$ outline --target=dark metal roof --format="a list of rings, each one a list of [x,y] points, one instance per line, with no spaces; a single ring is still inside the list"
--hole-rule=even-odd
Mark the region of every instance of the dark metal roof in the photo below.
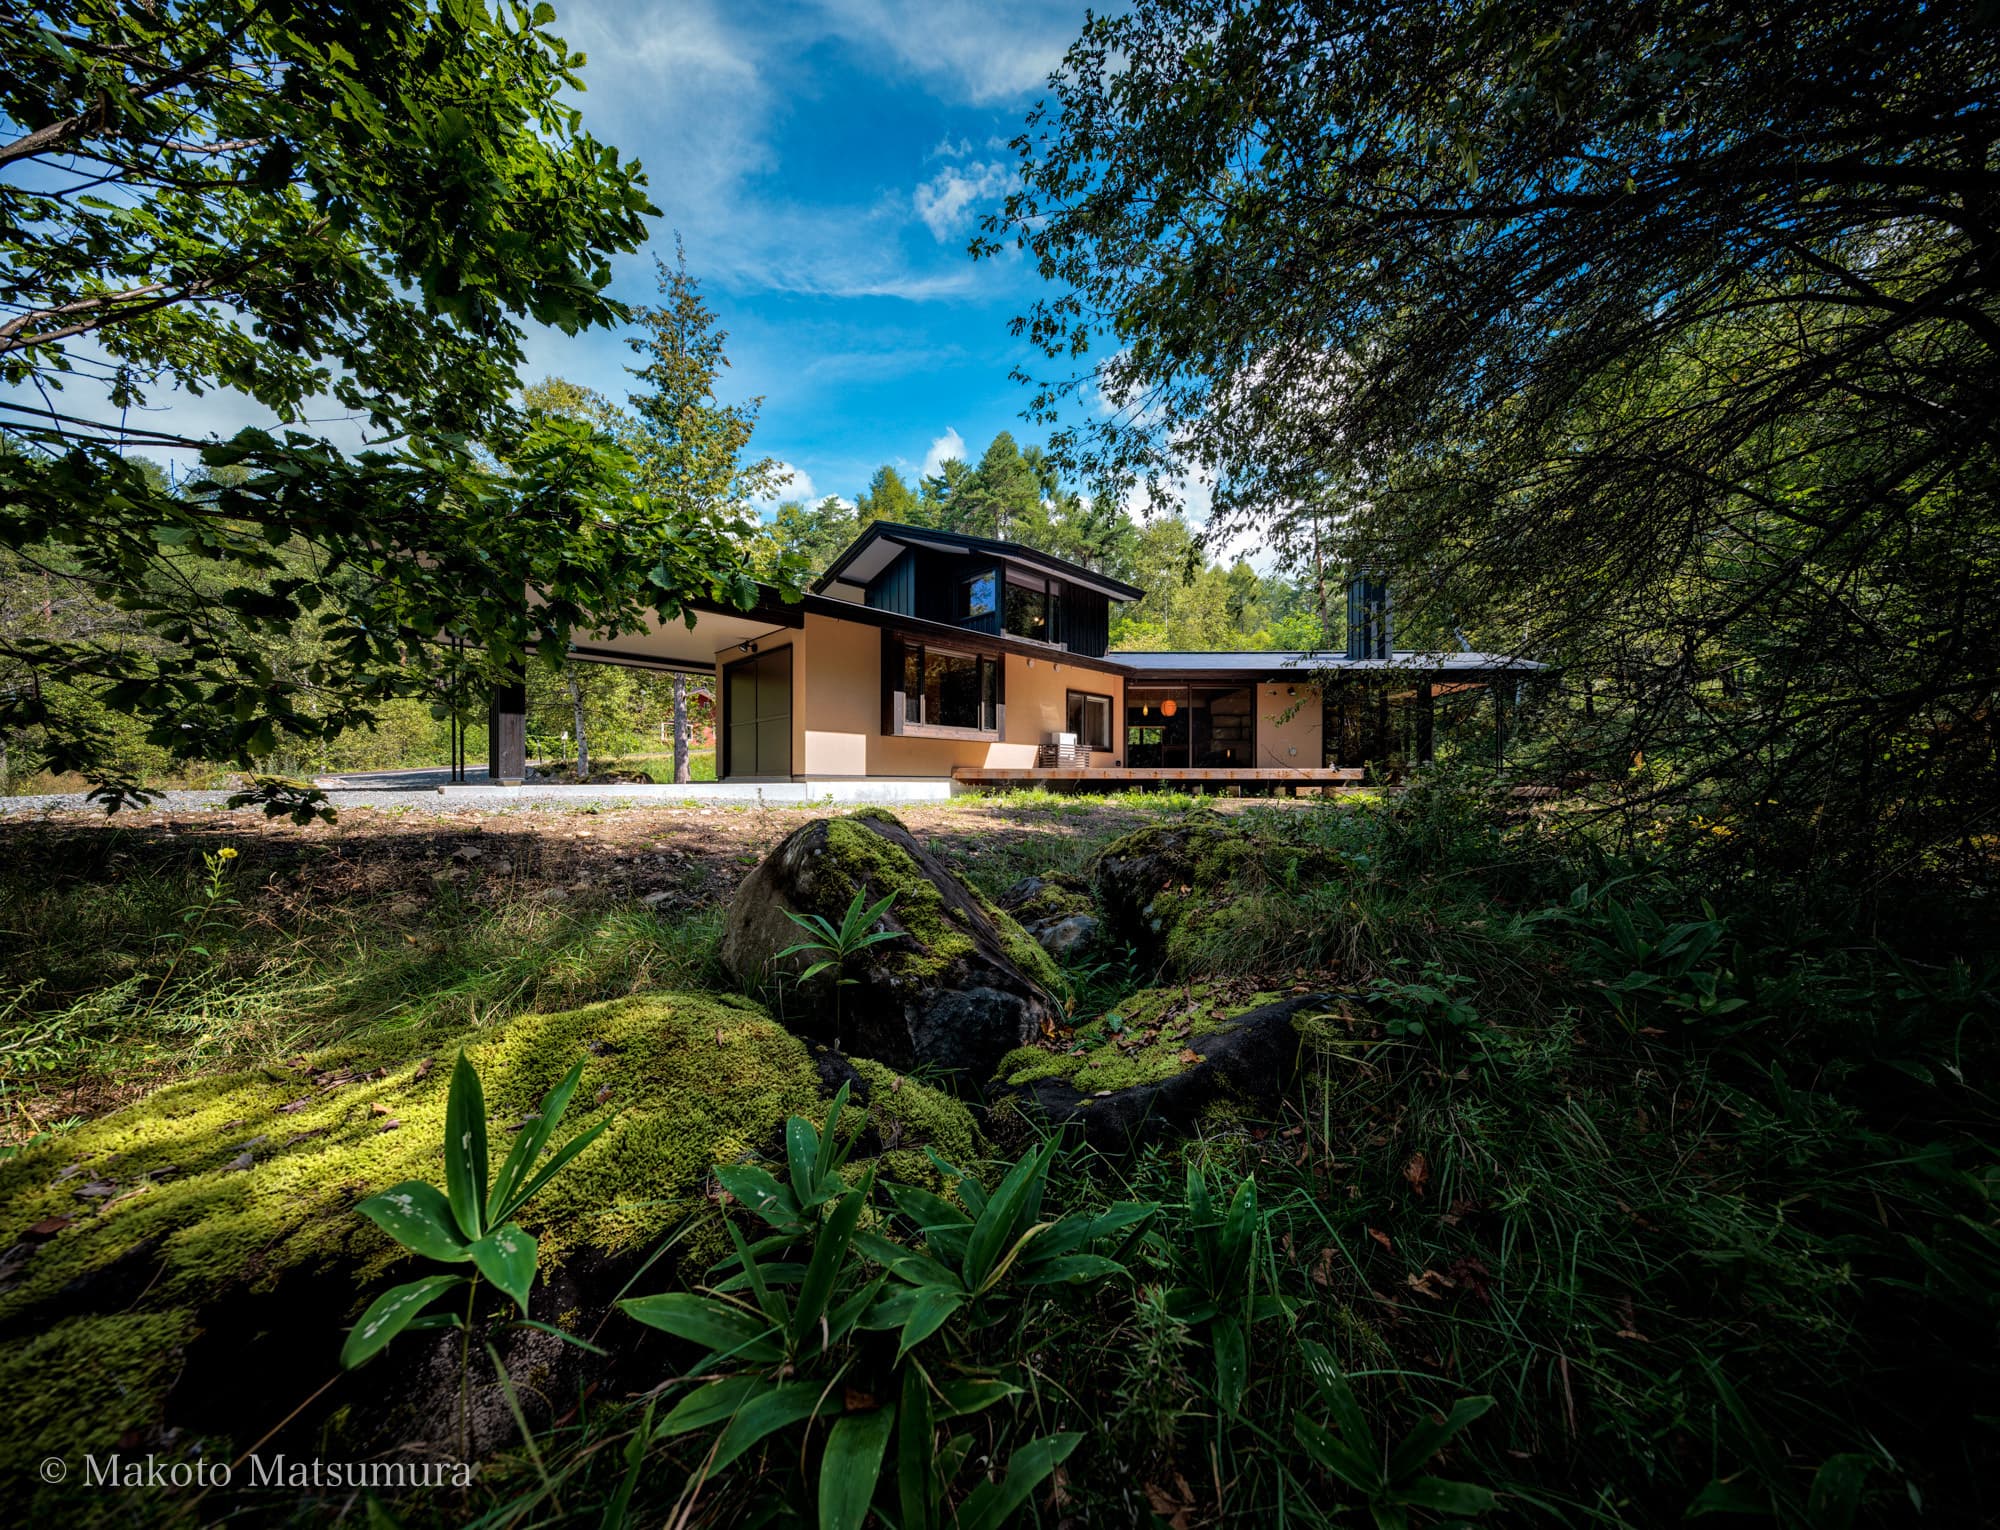
[[[1138,678],[1163,679],[1176,676],[1231,678],[1346,672],[1488,673],[1498,671],[1532,672],[1544,668],[1539,662],[1510,656],[1458,651],[1442,652],[1397,651],[1390,659],[1350,659],[1341,651],[1250,650],[1181,652],[1115,650],[1105,656]]]
[[[898,548],[916,546],[957,553],[979,552],[1055,574],[1069,582],[1098,591],[1115,600],[1130,601],[1143,598],[1144,590],[1022,543],[876,520],[835,560],[812,587],[819,592],[836,582],[868,582],[890,561],[878,553],[879,544],[886,542]]]

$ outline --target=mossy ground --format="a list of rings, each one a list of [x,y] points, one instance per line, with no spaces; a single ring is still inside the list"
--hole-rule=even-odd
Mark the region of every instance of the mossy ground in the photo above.
[[[1275,992],[1242,992],[1243,986],[1218,979],[1139,991],[1059,1042],[1017,1049],[1003,1058],[995,1077],[1010,1088],[1046,1079],[1062,1079],[1085,1095],[1161,1082],[1200,1063],[1191,1041],[1233,1029],[1235,1017],[1283,997]]]
[[[578,1058],[584,1075],[556,1140],[610,1117],[611,1128],[569,1163],[519,1217],[542,1241],[543,1268],[582,1247],[613,1253],[645,1246],[704,1208],[711,1167],[768,1151],[793,1113],[824,1123],[827,1101],[805,1045],[749,1002],[729,996],[672,993],[634,997],[552,1015],[526,1015],[454,1038],[409,1038],[399,1050],[377,1043],[180,1085],[0,1164],[0,1246],[24,1249],[0,1294],[0,1323],[32,1325],[42,1312],[63,1313],[77,1283],[126,1259],[144,1260],[142,1311],[70,1317],[8,1356],[10,1396],[36,1396],[41,1367],[61,1363],[66,1375],[43,1392],[74,1411],[80,1431],[118,1420],[113,1437],[145,1419],[160,1393],[155,1358],[192,1335],[200,1310],[236,1289],[273,1288],[290,1269],[309,1264],[351,1269],[359,1287],[409,1257],[352,1208],[365,1196],[407,1177],[441,1183],[443,1122],[452,1058],[461,1046],[483,1077],[495,1164],[517,1126]],[[969,1112],[951,1098],[880,1069],[869,1114],[891,1149],[886,1169],[918,1173],[925,1144],[969,1162],[981,1149]],[[0,1460],[60,1418],[38,1404],[0,1440]],[[96,1357],[72,1379],[64,1355],[81,1343]],[[330,1334],[349,1315],[328,1311]]]

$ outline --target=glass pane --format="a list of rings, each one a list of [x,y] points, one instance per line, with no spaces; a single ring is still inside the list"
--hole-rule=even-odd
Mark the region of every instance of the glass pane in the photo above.
[[[1040,639],[1047,638],[1047,596],[1042,589],[1017,586],[1010,581],[1006,589],[1005,629],[1010,633]]]
[[[939,704],[936,716],[932,720],[944,726],[970,728],[980,728],[980,663],[972,657],[939,656],[929,661],[935,670]]]
[[[996,581],[994,573],[988,572],[966,580],[962,586],[962,617],[969,618],[991,615],[995,609],[996,595]]]

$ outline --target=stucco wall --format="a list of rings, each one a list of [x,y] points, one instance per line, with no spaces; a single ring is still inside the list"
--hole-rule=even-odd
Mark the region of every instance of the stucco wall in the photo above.
[[[1320,768],[1323,762],[1323,707],[1318,687],[1305,686],[1287,686],[1263,684],[1256,687],[1256,713],[1257,767],[1262,768]]]
[[[1002,741],[898,737],[882,733],[881,663],[883,634],[876,626],[811,613],[801,631],[759,645],[766,652],[789,642],[793,649],[793,771],[803,777],[948,777],[956,766],[1033,766],[1044,734],[1064,729],[1068,689],[1085,690],[1113,697],[1115,737],[1122,725],[1123,679],[1070,661],[1009,655],[1005,660],[1006,724]],[[1117,751],[1094,754],[1093,763],[1103,765],[1120,756]],[[718,666],[739,656],[732,648],[717,655]]]

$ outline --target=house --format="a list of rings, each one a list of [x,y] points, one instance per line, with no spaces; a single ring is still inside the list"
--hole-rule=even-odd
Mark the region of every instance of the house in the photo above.
[[[1349,589],[1349,644],[1343,652],[1138,653],[1108,649],[1111,607],[1143,596],[1134,586],[1018,543],[878,521],[868,526],[796,604],[767,591],[753,609],[701,608],[693,625],[651,621],[644,632],[574,642],[574,658],[716,677],[718,778],[742,782],[1126,780],[1325,785],[1358,779],[1363,765],[1431,758],[1436,696],[1490,685],[1497,702],[1535,664],[1472,652],[1420,653],[1393,650],[1389,590],[1379,574],[1360,574]],[[493,780],[518,781],[523,769],[523,692],[516,686],[496,693],[490,729]]]

